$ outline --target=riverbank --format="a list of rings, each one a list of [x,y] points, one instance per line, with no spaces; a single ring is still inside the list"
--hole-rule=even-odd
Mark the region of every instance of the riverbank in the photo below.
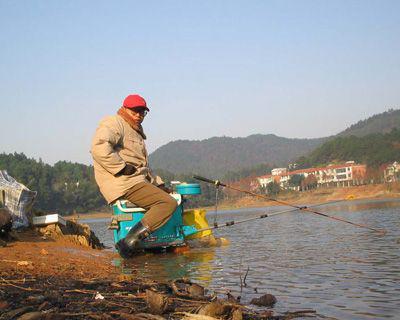
[[[286,192],[277,196],[276,199],[289,202],[289,203],[298,205],[313,204],[343,200],[354,200],[396,198],[400,198],[400,183],[393,183],[391,184],[382,184],[355,186],[339,188],[323,188],[300,192]],[[277,203],[238,193],[236,198],[222,200],[218,207],[219,210],[229,210],[243,208],[247,208],[269,206],[273,206]],[[84,219],[94,219],[109,218],[112,213],[111,209],[107,212],[93,212],[68,216],[67,219],[75,220]],[[214,206],[200,208],[207,210],[215,210]]]
[[[305,205],[345,200],[365,200],[400,198],[400,184],[396,183],[397,184],[382,184],[368,185],[354,186],[339,188],[321,188],[300,192],[285,192],[273,198],[293,204],[300,205]],[[245,196],[232,200],[225,200],[219,205],[219,209],[224,210],[243,208],[258,207],[276,205],[276,203],[251,196]]]
[[[129,275],[123,274],[123,262],[116,253],[109,250],[95,249],[77,242],[67,236],[47,236],[33,229],[15,234],[17,239],[8,243],[6,247],[0,249],[0,319],[118,319],[152,320],[171,319],[201,320],[230,319],[238,320],[245,319],[287,319],[316,313],[312,310],[303,310],[275,316],[271,308],[276,300],[272,295],[263,295],[263,299],[255,301],[265,307],[256,310],[240,304],[237,298],[227,293],[226,297],[221,297],[186,279],[176,279],[171,282],[158,282],[139,278],[134,270]]]

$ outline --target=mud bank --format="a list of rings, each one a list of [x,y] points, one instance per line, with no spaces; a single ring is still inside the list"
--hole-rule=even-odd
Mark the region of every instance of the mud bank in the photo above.
[[[237,298],[227,292],[225,296],[218,295],[186,279],[177,279],[171,282],[156,282],[142,279],[135,274],[123,275],[119,269],[113,265],[113,260],[120,258],[110,250],[96,249],[101,247],[77,241],[71,234],[63,235],[58,232],[51,232],[43,230],[32,229],[16,234],[17,239],[7,243],[6,247],[0,249],[0,319],[156,319],[201,319],[205,320],[220,319],[290,319],[315,314],[314,310],[302,310],[279,315],[275,315],[273,310],[274,298],[267,296],[258,301],[266,301],[263,307],[254,308],[240,304]]]

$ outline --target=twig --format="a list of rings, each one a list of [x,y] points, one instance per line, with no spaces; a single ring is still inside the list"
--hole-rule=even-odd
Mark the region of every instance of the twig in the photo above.
[[[41,292],[42,290],[30,288],[27,288],[15,285],[15,284],[9,282],[3,278],[1,278],[1,279],[5,285],[11,286],[25,291],[30,291]]]
[[[37,280],[33,278],[27,279],[25,278],[21,279],[17,279],[11,280],[13,279],[7,279],[7,280],[3,278],[1,278],[1,279],[10,283],[21,283],[23,284],[27,282],[34,282]]]
[[[76,316],[81,316],[90,315],[94,313],[92,312],[87,312],[75,313],[63,312],[61,313],[56,314],[58,315],[67,317]]]
[[[65,290],[66,293],[75,293],[90,294],[94,294],[92,293],[96,294],[97,292],[98,291],[90,290],[85,290],[75,289],[71,289],[69,290]]]
[[[243,281],[244,287],[247,287],[246,280],[249,270],[249,266],[248,265],[247,270],[244,277]]]
[[[193,300],[180,298],[174,297],[169,297],[169,299],[176,300],[176,301],[180,301],[200,304],[205,304],[209,302],[210,301]]]
[[[134,299],[142,300],[146,299],[146,296],[142,296],[134,295],[130,293],[129,293],[126,295],[125,295],[118,293],[104,293],[103,296],[108,297],[106,296],[112,297],[123,298],[131,300]]]
[[[128,305],[120,304],[114,302],[102,300],[100,301],[104,301],[106,304],[120,307],[121,308],[128,308],[132,310],[134,310],[134,308],[132,308],[132,307]]]

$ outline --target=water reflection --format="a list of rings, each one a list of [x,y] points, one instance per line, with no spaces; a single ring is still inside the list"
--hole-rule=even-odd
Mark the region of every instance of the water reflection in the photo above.
[[[384,236],[359,228],[304,212],[289,213],[227,228],[218,230],[215,235],[231,239],[231,245],[226,247],[202,249],[196,249],[180,254],[167,253],[159,255],[149,255],[138,257],[129,262],[119,260],[122,272],[134,272],[146,277],[163,281],[184,277],[193,279],[214,290],[219,291],[229,290],[242,297],[242,301],[246,303],[252,298],[268,292],[277,296],[278,302],[274,309],[278,312],[297,309],[315,308],[319,315],[336,319],[359,319],[396,318],[400,308],[400,258],[399,241],[400,235],[399,200],[387,201],[355,201],[339,203],[318,207],[320,211],[374,227],[387,229],[388,233]],[[265,212],[278,212],[287,207],[270,207],[218,213],[218,222],[256,217]],[[247,285],[241,292],[240,279],[245,273],[248,266],[249,272],[246,280]],[[104,233],[105,237],[102,241],[111,242],[111,233]]]
[[[119,264],[124,272],[130,272],[130,270],[135,270],[135,273],[143,277],[161,281],[172,280],[184,277],[200,281],[207,286],[211,285],[213,278],[215,255],[215,248],[211,248],[194,249],[190,251],[177,254],[171,253],[146,254],[135,258],[136,259],[124,260],[120,259]]]

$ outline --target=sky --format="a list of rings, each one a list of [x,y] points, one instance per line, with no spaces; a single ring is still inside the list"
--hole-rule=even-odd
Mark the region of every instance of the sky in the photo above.
[[[171,141],[182,139],[201,140],[216,136],[245,137],[252,134],[271,134],[291,138],[314,138],[336,134],[354,123],[391,108],[400,109],[400,1],[267,1],[89,1],[31,1],[0,0],[0,153],[23,152],[28,156],[52,164],[60,160],[91,164],[90,142],[98,123],[104,116],[115,114],[127,94],[137,93],[146,98],[150,111],[143,124],[148,138],[146,144],[150,152]]]

